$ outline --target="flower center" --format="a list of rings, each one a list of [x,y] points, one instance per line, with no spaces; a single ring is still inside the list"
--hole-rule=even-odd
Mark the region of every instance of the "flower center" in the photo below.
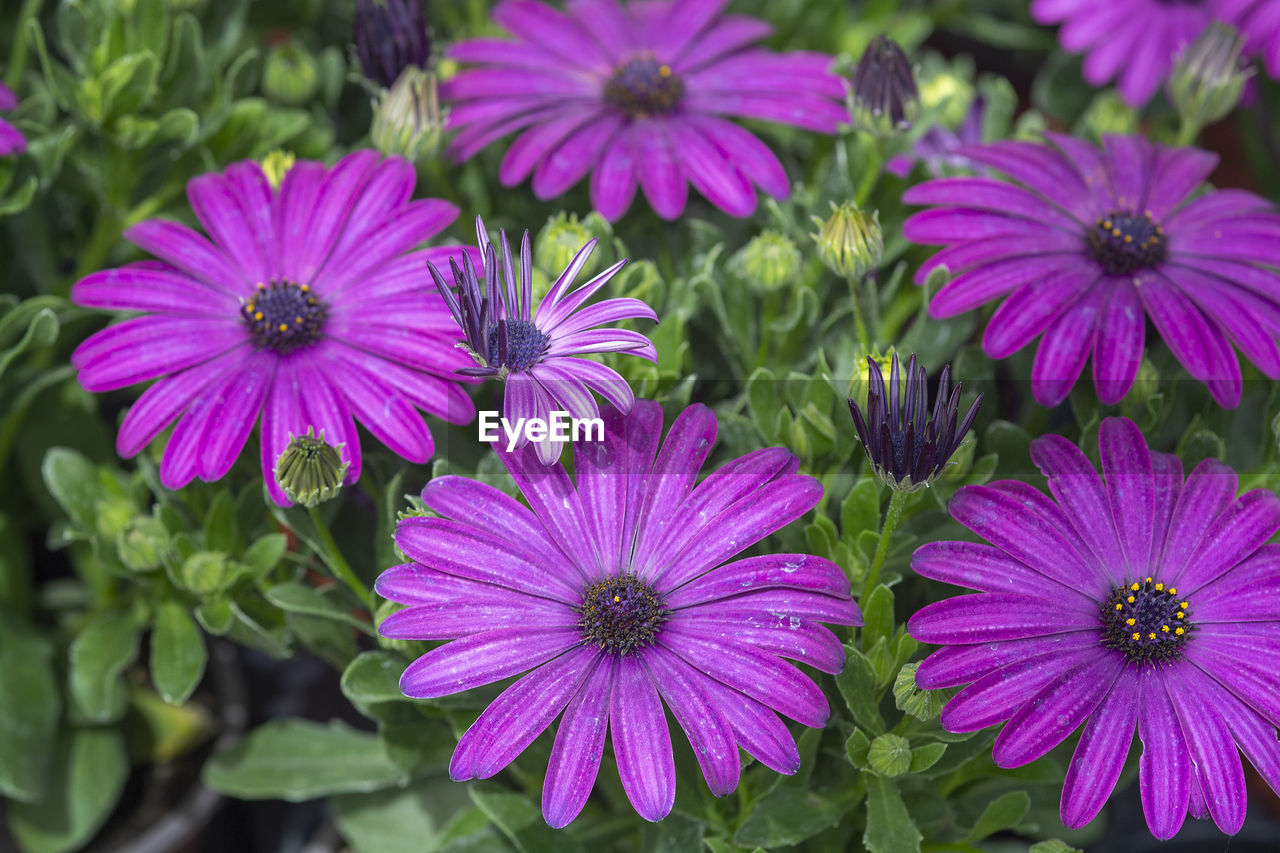
[[[1178,657],[1193,627],[1188,619],[1189,602],[1179,597],[1175,588],[1167,587],[1149,576],[1142,580],[1116,588],[1102,607],[1103,646],[1122,652],[1130,663],[1148,663],[1170,660]]]
[[[634,575],[625,574],[620,576],[606,578],[590,584],[583,590],[582,603],[577,609],[580,616],[578,624],[584,640],[613,655],[629,656],[652,644],[658,629],[667,618],[667,609],[651,586]]]
[[[531,320],[506,320],[502,325],[496,324],[491,325],[488,332],[486,361],[489,367],[502,367],[512,371],[525,371],[538,363],[546,352],[549,344],[549,337],[539,330]],[[502,327],[506,328],[506,357],[502,358]]]
[[[1137,270],[1156,266],[1166,259],[1167,245],[1162,227],[1154,219],[1150,211],[1146,211],[1141,217],[1115,212],[1099,219],[1093,228],[1088,231],[1086,239],[1090,256],[1101,264],[1108,273],[1114,275],[1127,275]]]
[[[640,57],[628,61],[617,67],[612,76],[605,85],[604,98],[606,102],[633,118],[670,113],[684,94],[684,85],[680,77],[674,74],[670,66],[659,62],[652,57]]]
[[[242,304],[240,313],[253,340],[260,347],[284,354],[312,345],[319,339],[327,314],[327,308],[312,294],[309,286],[285,280],[273,280],[268,284],[258,283],[253,295]]]

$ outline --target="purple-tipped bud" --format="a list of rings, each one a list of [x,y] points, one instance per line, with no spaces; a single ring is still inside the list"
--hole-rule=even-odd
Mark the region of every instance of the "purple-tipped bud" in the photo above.
[[[385,88],[390,87],[406,67],[415,66],[425,70],[430,57],[431,47],[421,0],[358,0],[353,26],[355,42],[365,78]]]
[[[857,127],[878,137],[889,137],[909,128],[919,108],[919,95],[910,61],[899,45],[882,33],[870,43],[856,66],[852,83],[852,117]]]

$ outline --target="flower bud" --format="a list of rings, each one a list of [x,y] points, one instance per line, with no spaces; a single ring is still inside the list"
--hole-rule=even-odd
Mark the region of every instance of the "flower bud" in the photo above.
[[[938,123],[951,128],[958,127],[968,117],[972,104],[977,96],[974,85],[963,76],[948,68],[939,70],[919,82],[919,97],[922,110],[936,116]]]
[[[341,459],[340,451],[343,445],[334,446],[325,442],[323,429],[318,437],[309,426],[304,436],[290,436],[290,442],[277,461],[274,472],[276,481],[289,499],[295,503],[310,508],[335,497],[341,489],[349,464]]]
[[[1227,115],[1238,103],[1250,72],[1242,66],[1241,57],[1245,40],[1235,28],[1221,21],[1215,21],[1180,54],[1168,81],[1168,95],[1183,121],[1198,128],[1214,123]]]
[[[357,51],[365,77],[382,87],[391,87],[407,67],[427,68],[431,51],[421,0],[357,0],[353,28]]]
[[[1092,136],[1099,140],[1108,135],[1128,135],[1138,132],[1139,115],[1137,111],[1129,105],[1113,90],[1107,90],[1096,95],[1085,109],[1082,118],[1082,123]],[[1032,129],[1031,134],[1020,134],[1017,138],[1037,141],[1042,139],[1043,126]]]
[[[837,206],[832,202],[832,215],[825,221],[813,216],[813,221],[820,228],[820,232],[812,235],[817,245],[820,259],[833,272],[845,278],[859,280],[878,269],[883,255],[883,237],[877,210],[869,215],[850,202]]]
[[[263,91],[273,100],[285,105],[296,106],[307,103],[316,93],[319,85],[319,75],[317,63],[311,53],[299,44],[291,42],[270,49],[267,55],[263,75]]]
[[[265,176],[273,190],[279,190],[286,174],[296,161],[294,153],[284,151],[280,149],[275,149],[268,153],[261,162],[261,167]]]
[[[891,347],[883,353],[877,350],[870,351],[862,350],[855,360],[855,374],[851,378],[848,390],[847,398],[856,401],[861,407],[867,403],[870,386],[871,361],[879,368],[883,383],[887,383],[890,379],[891,367],[895,353],[895,349]]]
[[[890,137],[909,128],[919,110],[919,96],[911,65],[901,46],[881,33],[871,41],[855,68],[852,84],[852,98],[851,115],[856,127],[876,137]]]
[[[389,90],[384,90],[375,105],[370,134],[374,146],[385,155],[403,157],[411,162],[434,155],[441,141],[443,125],[437,94],[437,85],[433,75],[411,66],[406,68]]]
[[[569,265],[576,254],[592,238],[604,243],[612,238],[612,229],[609,223],[595,211],[580,220],[576,214],[561,212],[551,216],[535,238],[533,256],[534,265],[554,281]],[[579,274],[580,281],[589,278],[595,270],[603,268],[602,249],[597,246]]]
[[[871,743],[867,759],[872,771],[886,777],[897,777],[907,772],[911,764],[911,749],[909,741],[904,737],[893,734],[883,734],[876,737]]]
[[[126,527],[119,532],[116,543],[117,551],[122,563],[131,570],[142,572],[154,570],[160,566],[164,554],[168,548],[170,539],[168,530],[160,520],[152,516],[139,516],[131,521]]]
[[[767,229],[756,236],[734,255],[731,262],[735,271],[748,281],[757,290],[763,292],[773,291],[789,285],[800,275],[802,263],[799,251],[792,240],[785,235],[772,229]]]
[[[1129,390],[1120,404],[1121,410],[1127,417],[1136,420],[1144,415],[1147,405],[1153,401],[1159,394],[1160,379],[1158,371],[1154,364],[1144,356],[1140,363],[1138,371]]]

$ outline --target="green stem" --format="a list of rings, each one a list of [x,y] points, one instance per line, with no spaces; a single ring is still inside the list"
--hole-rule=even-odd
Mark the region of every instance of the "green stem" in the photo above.
[[[370,592],[353,571],[349,565],[316,508],[310,507],[308,511],[312,523],[316,530],[324,551],[320,556],[338,580],[344,582],[367,608],[372,608],[372,597]]]
[[[884,160],[879,141],[872,139],[872,144],[867,147],[867,157],[861,179],[859,183],[855,198],[856,205],[860,208],[864,207],[879,179]]]
[[[865,605],[867,598],[876,587],[887,553],[891,539],[900,522],[907,497],[907,492],[893,490],[891,499],[881,531],[876,551],[869,571],[864,581],[861,599],[859,603],[860,607]]]
[[[1192,145],[1196,141],[1202,126],[1197,122],[1183,117],[1180,121],[1180,125],[1176,141],[1176,145],[1180,147]]]
[[[10,87],[16,90],[21,81],[22,73],[25,67],[27,48],[27,21],[37,16],[40,10],[43,0],[25,0],[17,16],[14,40],[9,53],[9,62],[6,78]]]
[[[848,282],[859,344],[865,352],[872,353],[872,340],[868,333],[864,318],[859,285],[860,281],[853,277],[848,277]]]

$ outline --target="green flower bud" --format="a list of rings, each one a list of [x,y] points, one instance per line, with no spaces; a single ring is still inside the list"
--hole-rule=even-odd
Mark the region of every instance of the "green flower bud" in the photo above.
[[[380,95],[374,106],[370,137],[375,147],[385,155],[400,156],[412,161],[431,157],[438,151],[442,137],[443,121],[438,99],[437,84],[434,75],[415,66],[405,68],[389,89]]]
[[[878,269],[883,255],[883,236],[878,217],[878,211],[872,211],[869,216],[851,201],[837,207],[832,203],[832,215],[825,221],[813,216],[813,220],[820,230],[812,236],[817,245],[820,259],[833,272],[845,278],[859,280]]]
[[[1090,134],[1098,140],[1107,135],[1128,135],[1136,132],[1138,127],[1138,112],[1123,101],[1115,91],[1107,90],[1094,97],[1083,114],[1082,123]],[[1023,138],[1040,139],[1045,126],[1042,120],[1040,127],[1034,128],[1034,137],[1021,136]]]
[[[904,665],[895,678],[892,690],[896,706],[905,713],[927,723],[938,718],[944,705],[955,693],[955,689],[925,690],[916,685],[915,676],[919,663],[909,663]]]
[[[580,220],[576,214],[561,212],[551,216],[535,238],[533,250],[533,261],[535,268],[546,274],[546,289],[568,267],[574,257],[589,240],[595,239],[601,244],[606,244],[612,239],[613,233],[611,225],[595,211]],[[585,281],[596,271],[604,267],[603,246],[598,246],[592,253],[579,275],[579,281]]]
[[[878,735],[871,743],[867,759],[872,771],[886,777],[897,777],[907,772],[911,764],[911,750],[909,741],[904,737],[893,734]]]
[[[152,516],[139,516],[118,533],[116,545],[118,555],[125,566],[132,570],[142,572],[154,570],[161,565],[162,557],[169,545],[170,536],[168,530],[162,522]]]
[[[855,373],[851,378],[848,389],[847,398],[853,400],[863,407],[867,404],[871,366],[868,362],[868,358],[873,359],[880,372],[885,383],[889,383],[892,362],[895,354],[894,348],[890,347],[886,352],[861,350],[855,360]]]
[[[179,573],[183,584],[192,592],[203,595],[211,594],[222,590],[229,579],[230,567],[226,553],[214,551],[197,551],[189,556],[183,563]]]
[[[967,116],[976,94],[974,85],[968,80],[949,69],[942,69],[921,81],[919,89],[920,103],[923,111],[936,115],[938,122],[948,127],[957,127],[963,123]]]
[[[114,496],[107,496],[95,501],[95,521],[97,532],[109,542],[115,540],[118,536],[138,514],[138,510],[134,503],[126,498]]]
[[[263,75],[263,91],[273,100],[286,105],[295,106],[307,103],[317,93],[319,82],[318,67],[315,58],[304,47],[291,42],[270,49],[267,55]]]
[[[286,174],[296,161],[294,153],[276,149],[267,154],[261,162],[261,167],[267,179],[273,190],[279,190]]]
[[[1225,117],[1237,104],[1251,71],[1242,66],[1241,57],[1245,40],[1235,28],[1221,21],[1215,21],[1181,53],[1175,64],[1167,86],[1168,96],[1183,121],[1197,128],[1211,124]]]
[[[349,464],[342,459],[340,452],[344,445],[332,446],[325,441],[323,429],[318,437],[309,426],[304,436],[290,436],[290,442],[277,461],[274,472],[275,479],[290,500],[308,508],[316,506],[336,496],[341,489]]]
[[[799,251],[792,240],[785,235],[772,229],[767,229],[756,236],[734,255],[731,262],[735,271],[759,291],[765,292],[777,290],[792,283],[800,274],[802,263]]]
[[[855,69],[852,84],[851,116],[856,127],[876,137],[889,138],[909,128],[919,112],[919,97],[911,64],[901,47],[882,33],[874,38],[864,52]]]
[[[1120,408],[1125,415],[1133,419],[1140,417],[1145,411],[1146,406],[1160,393],[1160,379],[1159,374],[1154,364],[1144,356],[1141,362],[1133,383],[1120,404]]]

